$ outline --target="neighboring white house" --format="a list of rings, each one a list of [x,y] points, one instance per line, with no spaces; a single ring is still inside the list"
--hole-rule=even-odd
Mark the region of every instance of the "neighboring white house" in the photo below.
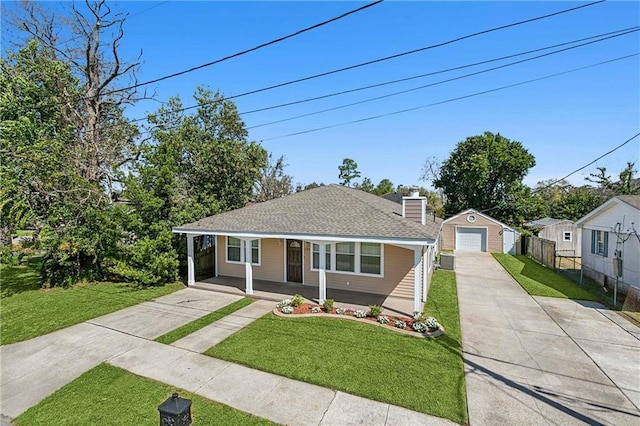
[[[607,287],[611,287],[618,278],[618,287],[623,293],[627,292],[628,286],[640,287],[640,195],[625,195],[612,198],[576,222],[574,226],[582,230],[582,270],[584,275]]]
[[[556,243],[555,250],[558,256],[575,257],[581,257],[581,235],[580,231],[575,229],[572,221],[568,220],[548,218],[548,217],[526,223],[525,225],[535,229],[539,238],[553,241]]]

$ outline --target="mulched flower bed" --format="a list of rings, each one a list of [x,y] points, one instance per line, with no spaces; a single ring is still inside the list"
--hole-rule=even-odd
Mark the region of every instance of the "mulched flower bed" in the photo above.
[[[413,329],[413,324],[417,321],[410,317],[389,315],[380,315],[388,318],[389,322],[385,324],[378,322],[378,318],[367,316],[361,319],[355,316],[356,309],[352,308],[348,308],[342,313],[338,313],[338,308],[334,307],[330,312],[326,312],[322,305],[307,303],[303,303],[299,306],[295,307],[291,306],[293,313],[284,313],[281,307],[276,307],[273,312],[280,317],[309,317],[316,316],[355,320],[389,328],[402,333],[419,337],[437,337],[444,334],[445,331],[441,324],[438,328],[432,329],[428,329],[424,332],[418,332]],[[395,325],[395,320],[403,321],[406,324],[404,328],[400,328]]]

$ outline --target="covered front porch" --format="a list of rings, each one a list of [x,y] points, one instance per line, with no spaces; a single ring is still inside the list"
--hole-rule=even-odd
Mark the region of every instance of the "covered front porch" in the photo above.
[[[253,295],[256,288],[254,283],[259,282],[266,293],[276,293],[278,300],[297,293],[320,304],[328,298],[361,306],[376,305],[390,308],[406,314],[422,310],[427,295],[433,250],[433,245],[406,244],[402,241],[356,238],[330,238],[319,236],[312,239],[304,236],[257,235],[216,233],[187,234],[187,246],[188,286],[194,286],[196,281],[221,284],[216,279],[222,277],[226,279],[223,285],[231,286],[247,295]],[[213,251],[206,256],[214,260],[214,275],[202,276],[196,273],[196,238],[198,238],[198,248],[204,241],[213,245]],[[347,260],[342,266],[351,267],[351,272],[338,272],[338,260]],[[337,253],[340,245],[351,252],[345,255]],[[374,269],[365,271],[363,266],[367,261],[370,268],[372,259]],[[406,309],[407,299],[412,303],[412,307]],[[372,254],[364,249],[376,249]],[[356,297],[359,294],[371,295],[366,297]],[[353,299],[361,303],[348,302]],[[289,291],[296,288],[300,291]]]
[[[334,299],[336,307],[350,307],[367,310],[370,305],[382,306],[384,315],[403,315],[410,316],[414,310],[414,301],[411,299],[357,291],[351,291],[339,289],[329,289],[327,298]],[[277,282],[253,279],[253,293],[249,296],[260,299],[272,300],[276,302],[291,297],[295,294],[299,294],[311,303],[320,303],[318,287],[294,283]],[[191,287],[246,296],[246,280],[240,277],[218,276],[195,282]]]

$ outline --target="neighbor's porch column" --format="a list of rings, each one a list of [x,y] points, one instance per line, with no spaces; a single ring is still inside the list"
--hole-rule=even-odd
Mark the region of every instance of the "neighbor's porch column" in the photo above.
[[[414,311],[422,312],[421,292],[422,284],[421,274],[422,266],[422,247],[414,248]]]
[[[318,273],[319,279],[319,303],[322,304],[325,302],[326,298],[326,246],[324,242],[319,242],[319,269]]]
[[[246,287],[245,292],[250,295],[253,294],[253,286],[252,267],[251,263],[252,259],[252,240],[243,240],[245,245],[245,273]]]
[[[190,234],[187,234],[187,283],[189,287],[195,284],[195,277],[194,254],[194,236]]]

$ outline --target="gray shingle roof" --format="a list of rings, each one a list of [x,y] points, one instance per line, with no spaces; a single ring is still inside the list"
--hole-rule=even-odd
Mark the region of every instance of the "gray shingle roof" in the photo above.
[[[270,234],[330,236],[408,239],[413,240],[431,240],[437,238],[442,221],[428,216],[426,226],[403,218],[401,205],[366,192],[337,185],[329,185],[311,189],[273,200],[244,207],[239,209],[205,218],[201,220],[174,228],[175,232],[200,230],[215,233],[233,232],[242,233],[259,233]]]
[[[546,217],[544,218],[539,219],[532,221],[531,221],[525,224],[527,226],[534,227],[538,227],[542,228],[547,226],[554,225],[558,223],[567,221],[569,220],[562,219],[558,219]]]
[[[640,209],[640,195],[619,195],[621,196],[617,196],[617,198],[630,205],[638,209]]]

